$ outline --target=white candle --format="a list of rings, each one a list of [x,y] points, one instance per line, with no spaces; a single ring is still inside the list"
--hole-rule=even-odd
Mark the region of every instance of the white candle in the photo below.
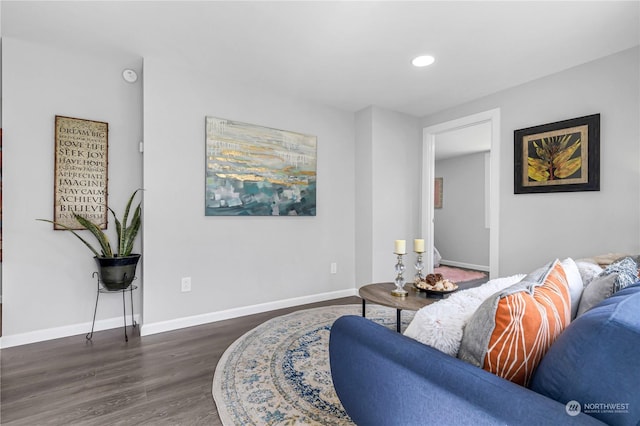
[[[394,253],[397,254],[406,254],[406,241],[404,240],[395,240],[395,248]]]
[[[414,252],[419,253],[424,253],[424,239],[414,239]]]

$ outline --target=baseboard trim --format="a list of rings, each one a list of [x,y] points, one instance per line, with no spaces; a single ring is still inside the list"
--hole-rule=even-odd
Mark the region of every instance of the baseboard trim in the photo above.
[[[5,335],[0,338],[0,348],[6,348],[34,343],[66,337],[85,334],[91,330],[91,322],[71,325],[11,335]],[[96,320],[94,328],[94,331],[100,331],[117,328],[123,326],[123,318],[121,316],[102,320]],[[138,323],[140,322],[140,317],[136,314],[133,319]],[[127,325],[130,326],[130,316],[127,316]]]
[[[440,262],[441,265],[452,266],[456,267],[476,270],[488,272],[490,271],[490,267],[485,265],[479,265],[467,263],[448,260],[442,259]]]
[[[293,298],[236,308],[215,312],[146,324],[141,325],[141,336],[145,336],[219,321],[249,315],[295,306],[357,295],[357,288],[343,290]]]
[[[147,324],[140,325],[140,336],[150,335],[233,318],[311,303],[352,296],[357,296],[357,288],[343,290],[293,298],[221,311]],[[78,335],[83,335],[91,330],[91,322],[82,323],[12,335],[7,335],[0,337],[0,348],[7,348]],[[94,332],[122,327],[122,316],[95,321]],[[134,317],[136,323],[140,324],[140,317],[137,313]],[[130,325],[130,317],[127,317],[127,324]]]

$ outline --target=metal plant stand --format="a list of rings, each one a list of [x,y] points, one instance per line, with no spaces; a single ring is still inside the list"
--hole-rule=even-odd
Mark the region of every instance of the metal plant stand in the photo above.
[[[97,310],[99,299],[101,293],[110,294],[121,292],[122,293],[123,307],[123,316],[125,341],[128,342],[128,337],[126,327],[126,310],[125,293],[130,292],[131,310],[131,319],[132,327],[136,329],[137,325],[134,319],[133,304],[133,291],[138,288],[134,284],[126,288],[114,290],[107,289],[106,287],[100,285],[100,280],[98,272],[94,272],[91,277],[96,278],[97,284],[97,293],[92,324],[91,332],[87,333],[86,340],[92,340],[94,329]]]

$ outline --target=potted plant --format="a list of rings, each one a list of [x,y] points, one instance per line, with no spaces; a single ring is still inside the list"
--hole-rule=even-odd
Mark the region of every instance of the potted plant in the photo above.
[[[64,224],[44,219],[39,220],[56,224],[71,232],[85,244],[94,254],[94,258],[98,266],[100,279],[105,288],[109,290],[121,290],[129,287],[135,276],[135,271],[141,254],[131,254],[135,238],[140,230],[141,222],[141,206],[139,202],[129,223],[129,215],[132,202],[140,189],[136,189],[128,200],[121,222],[112,209],[108,208],[115,221],[117,236],[117,250],[115,254],[109,239],[105,232],[92,222],[78,214],[74,213],[74,217],[85,229],[90,231],[101,246],[99,251],[75,231]]]

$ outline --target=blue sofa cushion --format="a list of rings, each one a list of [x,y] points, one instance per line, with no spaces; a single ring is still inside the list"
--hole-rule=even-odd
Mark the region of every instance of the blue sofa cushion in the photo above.
[[[495,375],[386,328],[365,318],[357,316],[342,316],[331,327],[329,349],[332,378],[336,392],[346,411],[358,426],[453,425],[460,426],[505,425],[604,425],[601,421],[580,412],[577,416],[570,416],[565,405]]]
[[[579,317],[567,327],[551,347],[539,365],[533,376],[530,387],[534,391],[565,404],[571,401],[579,402],[581,411],[612,425],[640,425],[640,363],[638,359],[640,348],[640,282],[616,293]]]

